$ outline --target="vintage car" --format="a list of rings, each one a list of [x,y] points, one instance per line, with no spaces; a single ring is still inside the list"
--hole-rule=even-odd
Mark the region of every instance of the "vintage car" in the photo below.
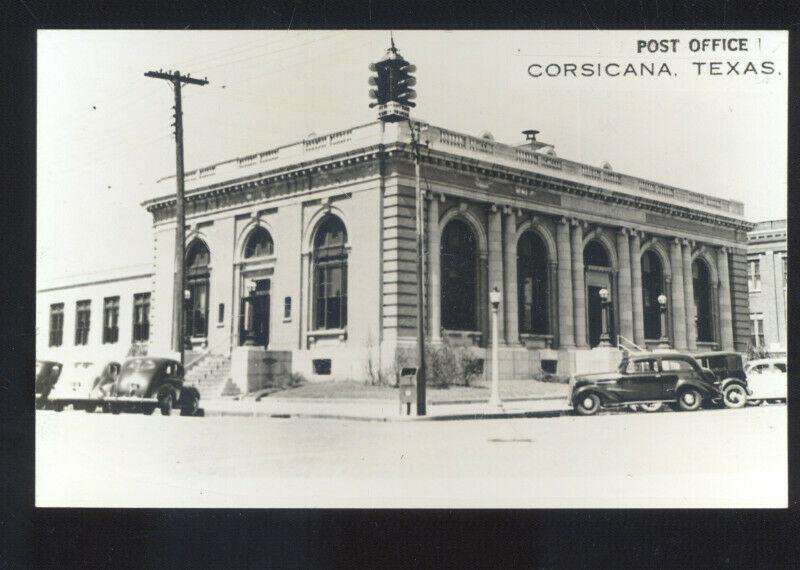
[[[714,383],[726,396],[730,400],[730,404],[739,404],[730,406],[728,402],[716,401],[711,402],[718,406],[724,404],[728,407],[741,407],[746,404],[750,391],[749,384],[745,370],[743,355],[736,352],[716,351],[694,352],[694,357],[703,368],[712,371],[716,379]]]
[[[765,400],[772,401],[787,401],[787,364],[785,358],[766,358],[749,361],[746,365],[745,370],[749,386],[752,392],[752,399],[748,402],[753,405],[760,405]]]
[[[121,366],[117,361],[106,361],[98,363],[87,361],[79,361],[64,365],[59,379],[50,393],[49,398],[52,408],[56,411],[62,411],[67,405],[72,405],[73,409],[83,409],[88,412],[93,412],[98,406],[102,406],[104,399],[110,394],[111,388],[119,375]]]
[[[45,409],[48,405],[48,397],[59,377],[62,369],[62,364],[58,362],[46,360],[36,360],[35,395],[35,405],[37,409]]]
[[[570,380],[570,403],[579,415],[592,415],[604,408],[624,407],[632,404],[653,406],[666,403],[676,409],[686,411],[698,410],[705,402],[720,400],[728,407],[742,407],[745,402],[740,398],[728,398],[716,384],[716,378],[711,370],[704,370],[690,354],[677,352],[661,353],[654,352],[637,354],[624,357],[616,372],[596,374],[574,375]]]
[[[122,370],[111,391],[111,395],[106,400],[109,411],[116,414],[122,411],[136,411],[150,415],[157,407],[163,415],[170,415],[174,407],[180,408],[181,415],[198,415],[200,395],[195,387],[184,385],[184,369],[180,363],[173,359],[145,356],[127,359],[122,366]]]

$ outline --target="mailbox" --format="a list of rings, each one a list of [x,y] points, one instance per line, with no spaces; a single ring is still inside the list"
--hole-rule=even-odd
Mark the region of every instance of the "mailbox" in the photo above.
[[[398,385],[400,409],[400,413],[402,416],[404,405],[406,410],[406,415],[411,415],[411,404],[416,400],[416,389],[415,391],[416,382],[417,368],[413,367],[405,367],[401,369]]]

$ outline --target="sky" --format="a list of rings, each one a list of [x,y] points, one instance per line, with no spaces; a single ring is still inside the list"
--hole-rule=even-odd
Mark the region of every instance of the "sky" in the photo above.
[[[156,180],[175,173],[171,83],[143,76],[148,70],[170,69],[209,79],[209,85],[183,88],[186,171],[300,140],[312,132],[321,134],[376,120],[376,110],[368,108],[368,64],[381,59],[389,42],[389,31],[39,31],[37,70],[37,283],[65,276],[145,264],[152,261],[152,220],[140,203],[175,189]],[[473,135],[489,130],[499,143],[522,143],[521,130],[534,128],[562,157],[598,166],[607,160],[617,171],[744,203],[746,220],[759,221],[786,217],[787,36],[784,32],[394,31],[400,54],[417,66],[417,106],[412,115],[438,126]],[[668,64],[670,76],[580,77],[581,65],[633,64],[637,69],[640,63]],[[579,76],[531,77],[529,65],[576,64]],[[674,53],[638,53],[638,40],[678,39]],[[692,51],[692,40],[745,38],[747,51],[729,51],[730,42]],[[743,73],[749,61],[760,72],[765,61],[773,63],[774,74]],[[714,75],[709,74],[709,62],[720,62]],[[692,62],[704,62],[702,76]]]

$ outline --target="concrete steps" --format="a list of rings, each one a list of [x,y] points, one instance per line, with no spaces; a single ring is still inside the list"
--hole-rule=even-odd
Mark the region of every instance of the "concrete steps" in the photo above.
[[[222,355],[207,354],[198,361],[185,375],[186,382],[196,387],[200,391],[201,401],[226,396],[239,395],[239,390],[231,379],[231,368],[230,357]]]

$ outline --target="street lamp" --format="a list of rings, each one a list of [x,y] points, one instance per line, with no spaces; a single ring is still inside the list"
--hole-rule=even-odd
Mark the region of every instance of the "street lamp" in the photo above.
[[[660,321],[661,335],[659,344],[659,348],[666,349],[670,348],[669,339],[667,335],[666,323],[667,297],[662,293],[657,297],[660,313]]]
[[[608,333],[609,321],[609,307],[611,303],[609,299],[609,292],[607,288],[604,287],[600,289],[599,294],[602,308],[601,315],[601,333],[599,341],[599,347],[611,347],[609,332]]]
[[[501,403],[499,395],[498,350],[498,325],[497,321],[498,315],[498,311],[502,296],[500,291],[496,285],[489,295],[492,312],[492,339],[491,394],[489,402],[490,406],[500,407]]]

